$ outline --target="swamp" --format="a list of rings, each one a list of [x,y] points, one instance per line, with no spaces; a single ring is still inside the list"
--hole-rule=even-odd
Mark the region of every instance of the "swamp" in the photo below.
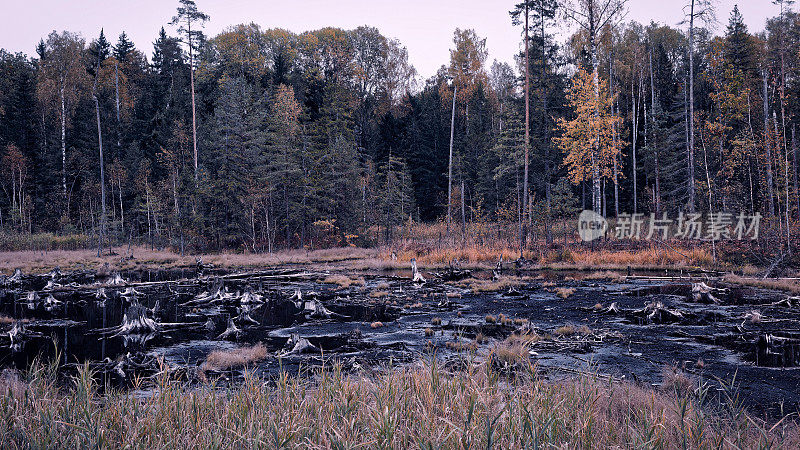
[[[88,365],[101,387],[130,390],[143,397],[152,394],[148,381],[166,373],[190,385],[235,384],[249,376],[272,381],[284,373],[313,376],[315,368],[335,365],[350,374],[401,367],[425,358],[452,370],[482,362],[507,375],[532,367],[540,378],[558,380],[586,373],[609,382],[626,381],[656,388],[709,382],[711,396],[725,402],[736,398],[754,415],[776,421],[800,405],[800,299],[781,291],[728,283],[712,272],[595,272],[559,270],[531,270],[500,264],[493,270],[468,270],[452,265],[439,271],[418,269],[415,261],[400,269],[357,269],[335,264],[287,264],[256,270],[203,267],[124,270],[120,272],[84,270],[17,273],[0,279],[0,367],[24,372],[34,364],[58,358],[59,373],[69,377]]]

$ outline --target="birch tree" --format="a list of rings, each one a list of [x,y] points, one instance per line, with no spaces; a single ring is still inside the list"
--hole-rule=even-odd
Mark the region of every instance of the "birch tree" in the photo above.
[[[612,25],[623,16],[626,0],[571,0],[565,4],[563,10],[566,18],[576,24],[587,33],[588,37],[589,52],[592,69],[593,86],[595,90],[595,97],[600,99],[600,91],[598,45],[599,32],[608,25]],[[595,149],[591,154],[591,170],[593,210],[600,213],[601,209],[601,178],[600,161],[594,159],[601,149]],[[600,112],[597,108],[594,113],[596,122],[600,121]],[[595,136],[591,141],[598,145],[601,140],[599,136]]]

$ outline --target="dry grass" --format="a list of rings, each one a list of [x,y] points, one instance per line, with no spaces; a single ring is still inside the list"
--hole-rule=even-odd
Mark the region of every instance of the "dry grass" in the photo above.
[[[393,251],[399,258],[394,263],[406,263],[415,257],[419,263],[431,266],[444,266],[457,259],[463,263],[477,267],[491,267],[502,257],[504,261],[514,261],[520,256],[516,237],[516,224],[487,223],[483,224],[467,224],[465,236],[459,232],[448,235],[444,223],[431,224],[417,224],[407,238],[397,241],[389,248],[384,248],[380,253],[380,259],[390,260]],[[684,242],[674,240],[669,243],[670,248],[656,245],[648,246],[637,241],[630,243],[630,250],[609,247],[592,250],[581,246],[576,235],[571,234],[565,248],[557,238],[560,249],[552,250],[541,240],[530,242],[529,249],[523,252],[524,259],[536,261],[539,267],[550,266],[558,268],[603,269],[648,268],[675,267],[707,267],[714,264],[710,248],[688,245]],[[574,222],[569,222],[569,228],[574,229]]]
[[[200,366],[200,370],[203,372],[210,370],[217,371],[224,371],[232,368],[243,367],[255,362],[263,360],[267,357],[268,353],[267,349],[263,344],[259,343],[249,347],[245,347],[229,350],[216,350],[211,352]]]
[[[583,269],[624,269],[628,267],[636,268],[679,267],[708,267],[713,265],[713,258],[709,250],[701,247],[683,248],[677,250],[681,253],[656,247],[631,250],[603,249],[593,251],[586,249],[575,249],[557,252],[548,252],[540,261],[541,265],[552,265],[556,267],[571,267]]]
[[[525,279],[521,278],[507,277],[501,277],[500,279],[495,281],[488,279],[481,279],[469,278],[461,281],[457,285],[464,287],[468,287],[475,294],[479,293],[503,291],[513,287],[519,287],[525,285]]]
[[[534,343],[541,341],[544,338],[538,334],[534,332],[525,332],[521,333],[515,333],[508,337],[505,341],[512,342],[518,342],[528,346]]]
[[[784,278],[772,279],[767,279],[748,277],[744,277],[733,274],[726,274],[723,279],[727,282],[747,286],[770,289],[780,290],[789,292],[793,294],[800,294],[800,280],[796,279],[788,279]]]
[[[8,316],[1,314],[0,315],[0,324],[10,324],[16,321],[12,318]]]
[[[323,281],[323,283],[330,284],[335,284],[340,287],[345,288],[349,287],[353,285],[364,286],[366,281],[361,277],[355,278],[343,275],[337,274],[326,277]]]
[[[576,289],[574,288],[559,287],[555,289],[555,291],[557,296],[563,299],[566,299],[573,295],[576,291]]]
[[[387,291],[372,291],[369,295],[370,297],[375,298],[383,298],[389,296],[389,292]]]
[[[557,336],[570,336],[575,334],[577,330],[573,325],[569,324],[556,328],[553,332],[553,334]]]
[[[490,359],[500,363],[501,365],[514,366],[529,361],[530,356],[529,351],[529,344],[512,336],[503,341],[496,344],[491,350],[490,355]]]
[[[380,281],[382,282],[377,283],[375,287],[377,290],[381,290],[386,291],[391,287],[389,283],[384,281]]]
[[[485,320],[488,324],[489,323],[493,324],[497,322],[497,318],[493,315],[486,315]]]
[[[440,326],[442,323],[442,319],[438,317],[434,317],[431,321],[432,325],[436,326]]]
[[[753,276],[758,274],[762,271],[759,268],[751,264],[745,264],[740,269],[743,275],[748,276]]]
[[[379,321],[375,321],[370,324],[370,326],[372,329],[376,329],[384,327],[384,325],[383,323]]]
[[[694,381],[683,371],[678,368],[673,366],[674,367],[664,367],[662,370],[662,381],[661,388],[670,392],[675,392],[682,396],[686,396],[692,392],[698,387],[698,383]],[[698,362],[702,363],[702,359]]]
[[[80,268],[97,269],[107,263],[115,270],[133,269],[144,266],[173,267],[195,267],[195,255],[183,255],[167,250],[159,251],[140,246],[133,246],[130,251],[126,246],[112,248],[113,254],[97,257],[96,250],[15,251],[0,252],[0,271],[11,274],[17,267],[26,272],[37,271],[47,271],[58,265],[63,270],[70,270]],[[201,255],[205,264],[212,264],[217,267],[240,268],[262,267],[289,264],[331,263],[373,258],[378,254],[377,250],[347,247],[312,251],[300,250],[283,251],[269,254],[235,253],[222,253]]]
[[[577,327],[571,324],[567,324],[554,330],[553,334],[557,336],[569,336],[577,334],[586,335],[584,336],[593,334],[592,330],[588,326],[584,325]]]
[[[434,331],[431,327],[427,327],[426,329],[425,327],[424,333],[426,337],[430,337],[434,335]]]
[[[452,351],[459,352],[473,352],[477,350],[477,343],[473,341],[448,341],[445,346]]]
[[[4,418],[0,423],[0,440],[5,448],[180,448],[184,450],[206,448],[422,448],[485,448],[523,448],[537,445],[543,448],[800,448],[800,433],[791,419],[769,426],[735,406],[720,414],[704,408],[704,395],[667,389],[656,391],[637,384],[603,380],[587,375],[550,382],[521,367],[514,378],[502,376],[489,365],[474,365],[448,372],[424,362],[401,369],[349,376],[335,366],[319,370],[316,377],[298,378],[282,373],[269,383],[246,374],[244,381],[233,386],[196,389],[169,378],[167,370],[157,377],[152,395],[142,396],[111,390],[102,395],[88,368],[80,368],[71,387],[62,388],[48,370],[36,370],[24,381],[8,375],[0,379],[0,409]],[[511,358],[528,356],[515,349]]]
[[[625,276],[617,272],[606,270],[604,271],[596,271],[589,274],[584,277],[584,280],[606,280],[614,282],[623,282],[626,278]]]

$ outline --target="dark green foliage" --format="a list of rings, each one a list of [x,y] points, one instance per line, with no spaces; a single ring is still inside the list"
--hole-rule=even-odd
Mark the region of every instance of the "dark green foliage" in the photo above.
[[[113,46],[102,33],[88,45],[76,34],[54,32],[36,46],[37,59],[0,50],[0,156],[3,160],[0,226],[12,230],[97,233],[100,219],[97,127],[92,94],[95,79],[104,146],[108,221],[114,239],[189,250],[242,249],[257,251],[347,244],[357,235],[359,244],[381,242],[409,221],[434,221],[445,216],[452,94],[447,62],[433,78],[417,80],[404,47],[368,25],[351,30],[330,27],[298,34],[280,29],[262,29],[255,24],[239,25],[207,40],[200,29],[208,18],[192,0],[181,0],[175,19],[177,38],[162,28],[154,40],[149,62],[123,31]],[[800,118],[800,21],[793,11],[769,20],[764,35],[750,35],[737,8],[733,10],[723,38],[699,27],[695,31],[695,179],[699,206],[707,209],[703,144],[708,152],[714,208],[765,209],[766,200],[761,75],[767,70],[770,128],[774,111],[781,140]],[[674,213],[688,205],[686,89],[688,62],[685,30],[654,24],[631,24],[605,29],[599,35],[600,77],[611,82],[615,112],[620,115],[619,139],[628,143],[618,164],[620,211],[632,212],[633,191],[630,140],[637,135],[638,212],[655,212],[657,198],[662,211]],[[524,56],[520,51],[514,64],[496,62],[490,69],[470,67],[456,102],[453,174],[454,200],[464,200],[466,220],[518,220],[522,195],[524,120]],[[586,61],[585,35],[577,33],[561,48],[552,33],[559,6],[555,0],[526,0],[529,10],[530,172],[529,185],[535,222],[569,217],[578,207],[573,188],[565,180],[561,153],[552,145],[558,119],[570,116],[565,99],[571,69]],[[64,127],[66,196],[62,191],[61,108],[56,61],[77,62],[65,83]],[[199,170],[196,180],[193,165],[190,64],[194,64]],[[786,176],[780,161],[790,143],[774,148],[776,191],[785,197]],[[516,25],[524,23],[524,3],[506,5]],[[722,92],[743,93],[734,109],[718,99]],[[607,211],[612,212],[614,180],[605,179]],[[717,121],[725,126],[719,139],[702,127]],[[483,41],[467,29],[461,35],[477,44]],[[22,178],[10,176],[12,168],[24,167]],[[639,127],[631,129],[635,101]],[[461,222],[457,205],[453,220]]]

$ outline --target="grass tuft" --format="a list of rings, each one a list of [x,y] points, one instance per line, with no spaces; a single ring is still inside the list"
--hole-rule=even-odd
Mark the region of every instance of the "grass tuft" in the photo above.
[[[666,379],[665,388],[658,391],[638,384],[604,380],[588,375],[551,381],[538,376],[534,370],[516,372],[514,377],[503,376],[491,364],[469,365],[453,370],[422,362],[398,369],[349,376],[338,365],[317,369],[317,377],[299,378],[281,372],[270,383],[247,374],[243,382],[222,387],[213,385],[200,389],[173,380],[164,369],[151,395],[142,396],[110,389],[102,393],[87,366],[80,367],[71,388],[55,383],[55,375],[43,369],[26,378],[5,373],[0,379],[1,442],[5,448],[179,448],[183,449],[272,447],[335,448],[373,447],[382,448],[523,448],[533,443],[542,448],[800,448],[800,431],[791,419],[774,426],[755,420],[736,404],[724,409],[707,408],[693,381]],[[527,361],[529,356],[523,342],[511,342],[493,352],[494,360]]]
[[[560,287],[555,289],[556,295],[562,299],[566,299],[573,295],[576,291],[576,289],[574,288],[570,288]]]
[[[268,353],[267,348],[260,343],[250,347],[245,347],[229,350],[216,350],[211,352],[200,366],[200,370],[203,372],[210,370],[217,371],[224,371],[232,368],[243,367],[255,362],[263,360],[267,357]]]

